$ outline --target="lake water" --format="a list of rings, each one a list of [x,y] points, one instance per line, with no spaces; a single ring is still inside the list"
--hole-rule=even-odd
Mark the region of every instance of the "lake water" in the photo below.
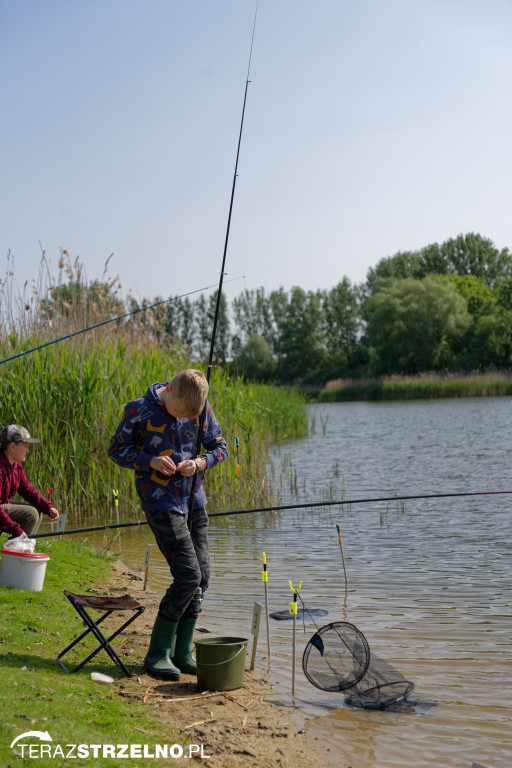
[[[355,768],[470,768],[473,761],[497,768],[509,768],[512,763],[512,657],[512,566],[511,517],[512,495],[477,495],[465,497],[365,503],[269,514],[261,513],[211,521],[212,582],[199,623],[216,634],[250,636],[253,601],[264,603],[262,552],[267,555],[269,611],[287,610],[293,595],[288,583],[302,585],[299,594],[307,607],[325,609],[329,615],[317,620],[319,626],[335,621],[348,621],[363,631],[372,651],[390,663],[416,685],[408,703],[395,711],[371,711],[347,707],[342,694],[326,693],[312,686],[301,671],[302,652],[316,628],[312,621],[297,621],[297,654],[294,697],[291,693],[293,622],[270,620],[270,675],[282,706],[295,707],[309,733],[318,739],[320,763],[328,749],[337,765]],[[309,406],[311,433],[306,439],[279,444],[271,453],[268,470],[281,502],[340,499],[512,490],[510,463],[512,451],[512,401],[506,397],[398,403],[352,403]],[[125,533],[122,552],[128,561],[140,566],[151,535],[147,527]],[[168,581],[166,564],[158,554],[152,557],[151,586],[163,589]],[[262,617],[256,664],[263,669],[268,667],[265,622]],[[341,530],[348,583],[346,588],[336,524]]]

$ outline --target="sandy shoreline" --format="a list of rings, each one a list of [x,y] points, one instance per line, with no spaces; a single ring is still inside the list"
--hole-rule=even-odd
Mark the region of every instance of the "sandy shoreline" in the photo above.
[[[119,680],[116,685],[120,695],[145,703],[154,718],[175,728],[182,733],[182,744],[202,745],[202,756],[196,760],[209,768],[265,768],[269,766],[328,766],[330,757],[319,741],[308,735],[307,726],[296,712],[276,702],[278,694],[264,672],[258,669],[249,672],[250,656],[248,652],[242,688],[227,692],[198,692],[195,677],[183,674],[178,682],[163,682],[144,673],[142,665],[162,591],[144,590],[141,575],[118,561],[107,589],[101,584],[101,592],[115,595],[129,593],[138,599],[147,609],[137,621],[137,629],[128,630],[116,642],[120,655],[131,668],[140,666],[140,674]],[[208,628],[200,617],[197,627],[207,632]]]

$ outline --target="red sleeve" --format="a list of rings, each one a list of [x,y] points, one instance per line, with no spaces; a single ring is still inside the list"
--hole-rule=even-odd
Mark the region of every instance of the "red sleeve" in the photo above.
[[[22,535],[23,531],[21,527],[14,521],[10,517],[4,509],[0,505],[0,531],[7,533],[14,537]],[[0,472],[0,499],[4,499],[5,478],[2,472]]]

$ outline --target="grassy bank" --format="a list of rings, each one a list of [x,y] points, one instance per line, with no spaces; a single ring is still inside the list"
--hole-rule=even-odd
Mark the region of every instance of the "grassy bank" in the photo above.
[[[0,694],[3,712],[0,765],[14,765],[21,760],[9,747],[17,736],[30,731],[47,731],[53,740],[52,745],[85,744],[184,744],[183,735],[153,719],[150,710],[141,703],[120,697],[113,687],[100,685],[91,680],[90,671],[99,671],[116,678],[122,676],[104,652],[77,674],[68,674],[56,664],[56,655],[84,629],[76,613],[63,595],[63,588],[80,593],[95,583],[107,581],[112,571],[112,560],[70,541],[38,541],[38,551],[49,555],[43,592],[33,592],[0,586],[2,609],[0,616],[0,638],[3,672],[0,678]],[[71,764],[117,766],[120,760],[107,758],[95,761],[92,757],[73,760],[63,758],[37,759],[38,765],[58,767]],[[135,766],[168,764],[168,761],[130,759],[130,765]],[[74,648],[66,658],[79,660],[88,654],[74,655]],[[21,743],[42,743],[36,738],[25,738]],[[95,649],[97,642],[91,641],[81,647]],[[173,765],[184,765],[182,761],[172,760]],[[114,647],[123,641],[119,638],[113,641]],[[20,745],[14,748],[21,754]]]
[[[113,489],[118,489],[122,519],[133,519],[138,505],[134,492],[132,473],[120,470],[106,457],[107,444],[120,419],[125,403],[144,394],[151,383],[168,381],[178,370],[193,365],[180,352],[173,352],[154,342],[129,342],[124,335],[115,331],[96,332],[59,343],[4,364],[0,381],[0,414],[2,423],[22,423],[43,440],[41,445],[32,447],[25,468],[31,483],[44,492],[49,488],[55,505],[62,512],[72,513],[73,526],[85,517],[107,522],[114,522]],[[268,386],[248,384],[230,378],[218,367],[213,373],[209,398],[227,441],[231,458],[208,476],[207,490],[211,511],[269,503],[269,499],[264,477],[264,466],[267,447],[272,440],[304,434],[307,428],[304,399],[299,394]],[[3,360],[16,351],[36,347],[37,339],[28,336],[22,343],[17,339],[0,342],[0,355]],[[240,442],[238,471],[235,447],[237,437]]]
[[[430,374],[423,374],[418,376],[404,377],[395,376],[378,379],[354,380],[340,380],[329,382],[326,388],[317,394],[316,399],[321,402],[362,401],[381,401],[466,397],[505,396],[512,395],[512,376],[509,372],[497,373],[452,374],[441,376]]]

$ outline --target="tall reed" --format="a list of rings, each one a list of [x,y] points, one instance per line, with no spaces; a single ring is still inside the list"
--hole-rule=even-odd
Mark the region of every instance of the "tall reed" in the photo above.
[[[119,421],[125,403],[142,395],[151,383],[168,381],[177,371],[192,364],[177,353],[170,354],[156,346],[141,347],[114,336],[110,342],[86,339],[66,341],[4,364],[0,381],[0,411],[2,423],[22,423],[43,441],[41,445],[32,447],[25,469],[32,483],[41,489],[51,488],[53,501],[63,511],[72,511],[75,522],[85,515],[103,518],[112,512],[113,488],[118,490],[122,509],[132,510],[137,504],[130,472],[117,468],[106,456],[106,446]],[[207,476],[207,489],[212,509],[268,503],[265,481],[265,457],[270,441],[303,433],[306,429],[305,404],[298,394],[262,385],[249,385],[231,379],[218,369],[213,373],[209,399],[225,434],[231,458]],[[238,436],[240,444],[239,453],[240,473],[235,456],[235,441]],[[5,358],[9,345],[0,342],[0,354]]]

